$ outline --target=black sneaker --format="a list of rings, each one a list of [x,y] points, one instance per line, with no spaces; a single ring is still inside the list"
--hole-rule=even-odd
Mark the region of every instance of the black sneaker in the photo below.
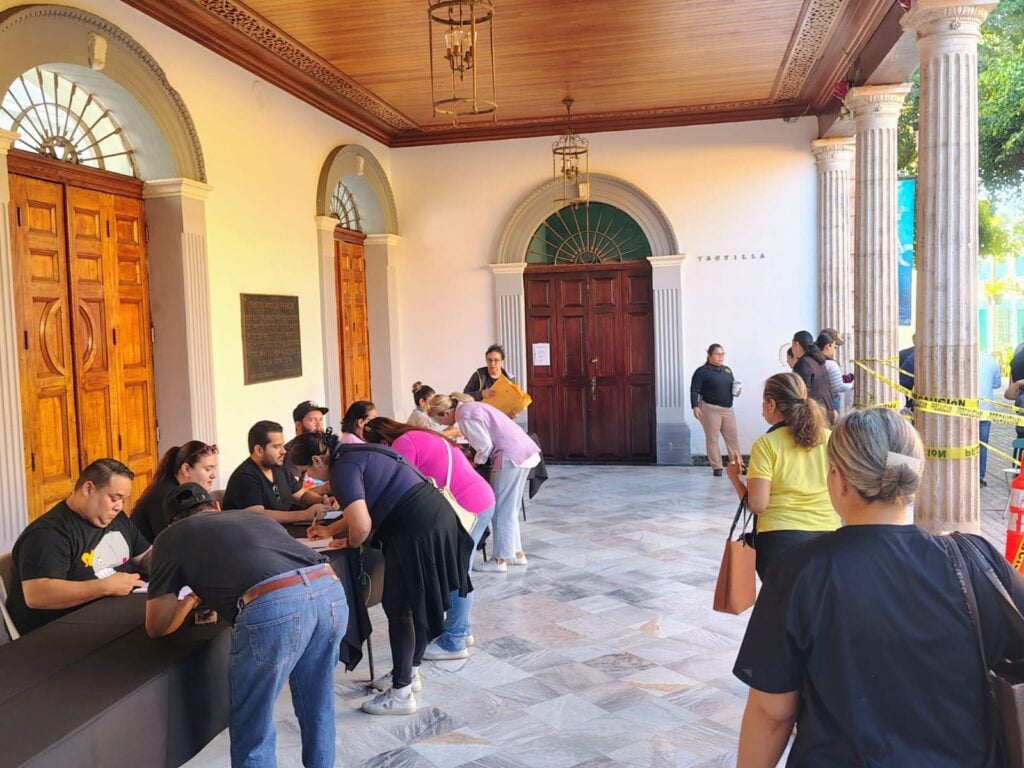
[[[723,475],[723,471],[722,467],[717,469],[713,469],[713,475],[716,477],[720,477]]]
[[[987,481],[983,478],[981,478],[980,481],[980,487],[987,487]]]

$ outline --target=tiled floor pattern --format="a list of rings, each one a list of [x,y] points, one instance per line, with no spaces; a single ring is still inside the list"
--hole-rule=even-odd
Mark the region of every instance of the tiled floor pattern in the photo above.
[[[367,695],[368,670],[365,661],[352,673],[336,670],[338,766],[361,768],[576,768],[732,766],[746,690],[730,671],[747,619],[714,613],[710,606],[725,533],[736,503],[728,481],[696,467],[551,467],[551,478],[529,509],[523,537],[531,565],[501,574],[475,574],[474,645],[469,660],[424,664],[420,711],[412,717],[371,717],[357,710]],[[278,765],[300,766],[299,732],[286,691],[277,704]],[[986,534],[1001,536],[1006,492],[999,461],[993,461],[983,498]],[[190,763],[191,768],[227,767],[228,740],[224,732]],[[372,612],[378,673],[390,669],[385,618],[377,607]]]

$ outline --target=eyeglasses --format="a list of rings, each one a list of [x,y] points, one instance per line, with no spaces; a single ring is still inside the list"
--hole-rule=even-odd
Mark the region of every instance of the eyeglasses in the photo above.
[[[200,459],[206,456],[219,454],[219,450],[216,444],[212,445],[206,445],[188,455],[182,463],[191,465]]]

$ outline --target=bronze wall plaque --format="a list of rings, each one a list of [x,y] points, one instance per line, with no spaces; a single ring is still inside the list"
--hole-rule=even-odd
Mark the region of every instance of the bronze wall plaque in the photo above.
[[[244,385],[302,376],[302,365],[299,313],[299,300],[297,296],[249,294],[240,294],[244,369]]]

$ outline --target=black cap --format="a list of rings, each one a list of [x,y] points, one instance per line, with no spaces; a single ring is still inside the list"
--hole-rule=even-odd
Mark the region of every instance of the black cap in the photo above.
[[[195,483],[185,483],[172,490],[164,499],[163,507],[165,518],[169,523],[176,519],[187,515],[203,504],[214,503],[214,499],[206,489]]]
[[[305,416],[310,412],[316,410],[320,411],[325,415],[329,412],[328,408],[317,404],[315,401],[309,400],[310,401],[305,401],[296,406],[293,412],[293,422],[301,422]]]

